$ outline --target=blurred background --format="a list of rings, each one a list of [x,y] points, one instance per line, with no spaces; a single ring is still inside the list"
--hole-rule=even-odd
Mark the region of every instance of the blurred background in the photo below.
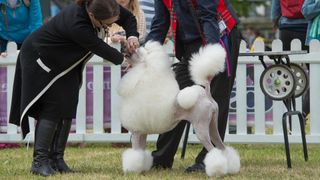
[[[254,28],[254,29],[259,31],[260,35],[264,37],[267,45],[277,36],[277,32],[273,30],[273,27],[270,16],[271,8],[271,0],[230,0],[230,1],[241,18],[241,23],[239,28],[240,28],[244,39],[247,40],[250,33],[250,29]],[[41,4],[43,19],[45,22],[55,15],[63,8],[67,5],[75,1],[73,0],[41,0]]]

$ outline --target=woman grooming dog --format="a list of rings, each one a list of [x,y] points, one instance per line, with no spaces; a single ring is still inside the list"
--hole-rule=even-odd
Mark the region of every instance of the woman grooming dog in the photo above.
[[[114,0],[77,0],[76,4],[72,4],[64,9],[51,20],[29,36],[22,45],[20,53],[17,60],[11,109],[10,116],[10,123],[21,126],[23,139],[29,131],[28,116],[37,119],[32,167],[30,172],[44,176],[54,175],[57,172],[64,173],[73,172],[64,161],[64,152],[71,125],[71,121],[76,115],[79,91],[82,79],[82,72],[87,61],[95,54],[117,65],[123,63],[125,56],[104,42],[105,37],[108,27],[114,23],[116,23],[123,27],[126,32],[127,40],[127,49],[131,54],[139,45],[136,19],[130,12],[123,8]]]

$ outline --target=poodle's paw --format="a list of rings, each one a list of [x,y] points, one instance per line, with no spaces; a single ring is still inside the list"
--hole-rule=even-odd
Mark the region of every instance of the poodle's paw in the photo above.
[[[150,151],[146,150],[144,152],[144,166],[143,171],[147,171],[151,169],[153,162],[153,158]]]
[[[122,159],[122,164],[124,173],[133,172],[141,173],[141,172],[150,170],[152,166],[153,160],[153,158],[150,151],[136,150],[132,149],[127,149],[127,150],[123,152]]]
[[[227,159],[228,167],[228,173],[234,174],[239,172],[240,170],[240,158],[238,152],[233,148],[229,146],[226,146],[226,149],[222,152],[226,159]]]
[[[128,149],[124,151],[122,155],[122,164],[124,173],[133,172],[141,173],[141,172],[145,170],[145,165],[144,161],[145,157],[145,152],[142,150],[140,150]]]
[[[220,176],[225,175],[228,171],[228,164],[227,160],[223,154],[222,151],[216,148],[215,148],[208,152],[204,160],[205,168],[206,172],[208,176]]]

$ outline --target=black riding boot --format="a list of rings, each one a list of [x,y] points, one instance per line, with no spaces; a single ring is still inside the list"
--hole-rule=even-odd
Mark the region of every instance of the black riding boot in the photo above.
[[[35,131],[35,140],[34,147],[33,160],[31,170],[32,173],[37,174],[43,176],[49,176],[55,174],[55,170],[50,166],[49,161],[49,151],[51,144],[53,140],[54,134],[56,130],[57,123],[56,122],[44,119],[40,119],[37,123]]]
[[[73,172],[64,161],[64,153],[66,146],[67,141],[72,122],[72,119],[63,119],[58,125],[51,148],[50,157],[50,163],[53,169],[60,172],[61,173],[68,173]]]

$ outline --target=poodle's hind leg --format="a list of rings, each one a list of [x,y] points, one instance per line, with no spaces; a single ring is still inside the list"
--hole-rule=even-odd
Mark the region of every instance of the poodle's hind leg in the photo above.
[[[150,170],[153,162],[153,159],[150,151],[145,150],[146,146],[146,141],[147,135],[134,132],[133,134],[132,132],[132,148],[125,151],[124,152],[122,156],[122,161],[123,169],[124,173],[132,172],[136,172],[140,173],[141,172]]]
[[[221,139],[221,137],[219,133],[217,125],[218,117],[218,112],[219,112],[217,103],[214,102],[213,105],[215,110],[212,113],[212,119],[210,123],[210,135],[211,139],[216,147],[221,150],[224,157],[226,158],[227,162],[227,173],[231,173],[233,174],[239,172],[240,168],[240,158],[238,152],[231,147],[229,146],[225,146]],[[208,154],[206,158],[210,159],[210,157]]]
[[[191,122],[195,130],[197,136],[201,142],[208,151],[208,152],[204,160],[205,168],[206,172],[208,176],[219,176],[223,175],[227,173],[227,160],[220,149],[218,148],[214,148],[210,138],[210,125],[214,114],[212,112],[216,110],[214,106],[210,103],[209,102],[206,106],[202,106],[202,109],[197,109],[199,110],[195,113],[198,113],[197,117],[193,119],[192,120]]]
[[[219,133],[218,126],[218,119],[219,109],[217,103],[213,103],[212,119],[210,121],[209,131],[211,140],[217,149],[224,150],[225,148],[225,146],[223,142],[222,141],[221,137]]]
[[[194,129],[197,136],[197,137],[203,145],[208,151],[212,150],[214,147],[212,143],[211,142],[209,133],[209,129],[210,119],[212,118],[207,118],[212,116],[208,113],[204,113],[206,114],[204,116],[203,113],[200,113],[200,117],[199,115],[195,120],[194,118],[190,120],[190,122],[193,126]]]

